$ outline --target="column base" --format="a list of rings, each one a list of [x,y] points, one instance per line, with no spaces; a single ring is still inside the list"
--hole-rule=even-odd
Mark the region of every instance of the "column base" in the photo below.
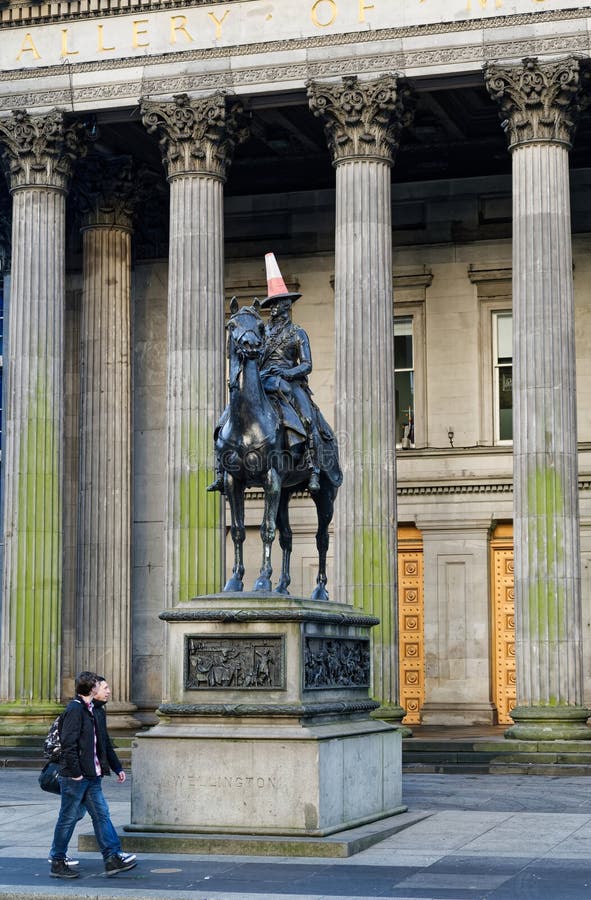
[[[106,708],[108,727],[110,732],[137,730],[142,727],[142,722],[135,715],[137,708],[134,704],[127,702],[116,702],[110,701]]]
[[[45,735],[54,719],[63,711],[64,705],[57,702],[48,702],[28,705],[20,702],[0,703],[0,735]]]
[[[563,706],[521,706],[513,709],[510,714],[515,723],[505,733],[505,738],[529,741],[574,740],[591,740],[591,729],[587,726],[586,721],[591,715],[591,710],[583,707]]]
[[[402,719],[406,716],[406,711],[398,704],[388,705],[384,704],[371,713],[371,718],[382,720],[395,727],[400,732],[402,737],[412,737],[412,730],[408,725],[402,724]]]

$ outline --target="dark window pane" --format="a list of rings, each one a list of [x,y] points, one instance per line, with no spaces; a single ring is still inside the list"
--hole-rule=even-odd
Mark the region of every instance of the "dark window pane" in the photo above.
[[[414,416],[414,373],[410,372],[397,372],[395,378],[396,416],[396,442],[400,443],[404,436],[405,426],[411,425],[410,433],[407,435],[412,443],[414,439],[412,432],[412,428]]]
[[[498,384],[499,408],[499,440],[512,440],[512,366],[501,366],[498,370],[499,383]]]
[[[413,368],[413,359],[412,334],[404,334],[402,335],[395,335],[394,342],[394,357],[396,369],[409,369]]]

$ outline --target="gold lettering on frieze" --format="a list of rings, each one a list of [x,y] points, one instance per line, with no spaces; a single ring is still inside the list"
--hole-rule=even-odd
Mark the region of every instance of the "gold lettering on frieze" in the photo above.
[[[318,27],[324,28],[328,27],[334,23],[338,14],[338,9],[336,0],[316,0],[311,9],[311,17],[314,24]]]
[[[40,59],[41,57],[33,41],[32,35],[27,32],[24,39],[19,52],[15,60],[20,61],[22,54],[30,52],[33,53],[33,59]]]
[[[97,48],[98,52],[108,52],[115,51],[116,47],[114,46],[110,47],[106,47],[104,43],[104,25],[98,25],[98,39]]]
[[[478,4],[483,10],[487,9],[490,0],[477,0]],[[494,9],[501,9],[503,6],[503,0],[494,0]],[[467,0],[466,7],[466,11],[471,13],[473,8],[473,4],[472,0]]]
[[[62,39],[61,37],[61,50],[60,57],[63,58],[79,54],[79,50],[72,50],[68,48],[68,30],[69,29],[65,28],[61,30]]]
[[[224,23],[230,12],[230,10],[226,10],[223,16],[219,20],[213,12],[208,12],[208,15],[214,23],[216,27],[216,32],[215,36],[216,40],[221,40],[222,36],[222,24]]]
[[[170,28],[170,43],[174,45],[177,41],[177,32],[182,33],[190,44],[194,40],[187,29],[187,17],[183,15],[176,15],[171,17]]]
[[[373,10],[375,7],[375,5],[366,3],[365,0],[359,0],[359,22],[363,24],[366,20],[365,13],[368,10]]]
[[[133,30],[132,35],[132,47],[134,48],[150,47],[150,42],[139,42],[139,36],[148,34],[148,30],[139,26],[150,24],[148,19],[142,19],[140,20],[134,20],[132,26]]]

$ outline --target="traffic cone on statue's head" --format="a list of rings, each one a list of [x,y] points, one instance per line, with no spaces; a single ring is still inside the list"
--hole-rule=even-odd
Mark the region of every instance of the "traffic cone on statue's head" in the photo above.
[[[282,276],[277,261],[273,252],[265,254],[265,261],[268,290],[268,296],[261,303],[261,308],[266,308],[274,304],[279,300],[288,299],[294,302],[301,297],[301,293],[295,292],[289,292]]]

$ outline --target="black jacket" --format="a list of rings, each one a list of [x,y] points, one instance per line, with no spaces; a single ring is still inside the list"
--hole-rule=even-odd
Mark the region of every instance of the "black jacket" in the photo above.
[[[76,778],[82,775],[88,777],[96,777],[94,762],[94,736],[96,728],[97,744],[97,753],[102,775],[109,775],[112,768],[118,775],[122,768],[107,732],[104,705],[96,700],[92,714],[81,697],[77,697],[68,704],[63,716],[60,734],[61,742],[60,775]]]

